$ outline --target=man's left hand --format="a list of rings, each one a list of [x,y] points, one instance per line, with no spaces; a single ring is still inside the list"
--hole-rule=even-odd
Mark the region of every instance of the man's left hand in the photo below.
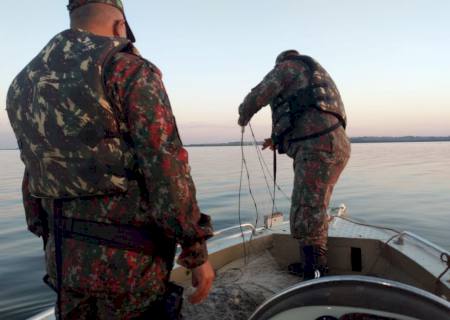
[[[244,127],[248,124],[249,120],[247,120],[243,117],[244,105],[245,104],[241,103],[238,109],[239,115],[240,115],[239,117],[238,124],[243,127]]]
[[[209,261],[207,261],[200,266],[196,268],[192,269],[192,282],[193,286],[197,289],[189,298],[189,302],[192,304],[197,304],[203,301],[208,295],[213,283],[215,277],[215,273],[213,268]]]

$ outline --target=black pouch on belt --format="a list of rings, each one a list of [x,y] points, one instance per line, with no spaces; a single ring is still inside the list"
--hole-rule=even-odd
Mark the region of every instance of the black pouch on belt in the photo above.
[[[183,287],[169,281],[167,284],[166,292],[163,299],[163,307],[165,315],[167,318],[167,320],[182,320],[181,310],[183,301],[183,291],[184,291]]]
[[[153,319],[164,320],[183,320],[182,316],[181,311],[183,300],[183,287],[179,286],[169,281],[166,285],[166,291],[162,299],[152,305],[152,307],[138,317],[132,319],[135,320]]]

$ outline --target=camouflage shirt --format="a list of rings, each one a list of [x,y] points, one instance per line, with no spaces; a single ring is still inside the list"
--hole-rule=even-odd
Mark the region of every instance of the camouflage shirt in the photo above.
[[[63,216],[89,220],[90,216],[95,215],[97,221],[138,226],[155,225],[168,237],[175,239],[181,246],[182,250],[177,262],[186,268],[194,268],[204,263],[207,258],[206,239],[212,236],[213,230],[208,216],[201,215],[197,204],[195,187],[190,174],[187,151],[183,148],[167,94],[162,81],[162,74],[156,66],[136,55],[124,52],[115,54],[105,71],[106,91],[113,104],[120,110],[121,118],[131,137],[139,167],[145,181],[147,191],[140,188],[137,181],[131,180],[126,194],[81,198],[65,201],[63,207]],[[164,283],[168,278],[172,261],[166,261],[161,257],[77,241],[73,239],[63,239],[63,287],[100,296],[123,293],[135,293],[138,297],[136,302],[154,300],[164,292],[165,287]],[[29,192],[27,171],[23,183],[23,199],[27,221],[30,231],[39,236],[43,235],[44,228],[40,218],[43,209],[48,213],[52,212],[52,202],[48,200],[33,198]],[[55,283],[54,238],[51,236],[46,247],[47,269],[51,282]],[[146,197],[150,201],[142,201]]]
[[[239,109],[240,118],[246,123],[263,107],[269,104],[273,105],[276,99],[281,95],[285,97],[296,94],[299,90],[308,86],[311,78],[311,73],[309,68],[306,64],[291,60],[287,60],[276,65],[264,78],[245,98]],[[296,119],[293,130],[285,136],[284,143],[284,148],[289,156],[293,157],[296,152],[300,150],[307,151],[319,151],[349,154],[349,142],[344,129],[340,128],[328,134],[316,138],[290,144],[286,141],[293,138],[307,136],[322,131],[336,124],[337,120],[335,116],[320,111],[314,108],[308,108]]]

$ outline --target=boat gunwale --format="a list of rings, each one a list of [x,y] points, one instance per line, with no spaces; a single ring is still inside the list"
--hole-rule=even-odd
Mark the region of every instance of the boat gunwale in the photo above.
[[[219,230],[214,234],[219,236],[208,241],[208,245],[211,245],[210,255],[215,255],[228,248],[236,246],[243,243],[242,238],[247,239],[253,241],[276,235],[290,235],[290,233],[283,229],[290,221],[284,221],[270,228],[256,227],[250,223],[246,223],[241,225],[237,225]],[[397,238],[404,238],[406,236],[440,253],[449,254],[447,250],[412,232],[408,231],[403,231],[396,234],[392,229],[366,224],[362,227],[378,229],[382,229],[385,234],[389,242]],[[54,307],[27,319],[29,320],[38,320],[55,319],[50,317],[54,314]],[[431,296],[442,300],[447,301],[432,293],[416,287],[392,280],[386,280],[396,282],[402,285],[417,289],[425,292]],[[333,277],[369,277],[367,276],[351,275],[353,276],[330,276],[319,280],[324,281]],[[380,241],[385,242],[380,238],[371,238],[353,238],[351,239]],[[391,248],[399,252],[399,245],[394,242],[388,243]],[[343,221],[361,226],[361,224],[346,217]],[[226,233],[232,230],[240,228],[246,229],[239,232],[228,235]],[[184,268],[176,264],[173,272],[177,272]],[[344,236],[334,235],[329,238],[349,238]],[[341,218],[339,215],[332,215],[332,219]],[[228,242],[228,246],[224,247],[220,245],[225,242]],[[441,283],[448,287],[449,285],[441,279]],[[383,280],[383,278],[375,278],[373,279]],[[244,243],[251,245],[247,240]]]
[[[414,294],[414,295],[424,297],[439,305],[450,310],[450,302],[425,290],[403,283],[393,280],[369,276],[355,275],[337,275],[335,276],[329,276],[322,278],[301,282],[286,289],[276,294],[259,306],[250,317],[249,320],[254,320],[256,315],[268,308],[268,305],[272,305],[282,298],[285,298],[302,289],[306,289],[312,286],[319,286],[325,284],[340,282],[350,282],[380,285],[387,288],[394,288]]]

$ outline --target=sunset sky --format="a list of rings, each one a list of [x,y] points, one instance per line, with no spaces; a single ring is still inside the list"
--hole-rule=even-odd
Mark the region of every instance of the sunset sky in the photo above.
[[[162,1],[124,0],[128,20],[137,38],[136,45],[144,56],[160,67],[164,75],[164,81],[185,143],[238,141],[240,132],[236,123],[238,106],[244,97],[273,66],[276,55],[283,50],[294,48],[317,59],[329,72],[335,80],[342,94],[349,118],[348,132],[350,136],[450,135],[450,0],[381,0],[375,1],[353,0],[318,0],[314,1],[292,0],[166,0]],[[12,79],[38,52],[52,36],[68,27],[69,21],[64,0],[15,0],[2,7],[0,14],[0,38],[2,42],[0,84],[0,147],[15,147],[15,142],[4,110],[7,90]],[[270,108],[265,108],[252,121],[259,139],[270,135]]]

